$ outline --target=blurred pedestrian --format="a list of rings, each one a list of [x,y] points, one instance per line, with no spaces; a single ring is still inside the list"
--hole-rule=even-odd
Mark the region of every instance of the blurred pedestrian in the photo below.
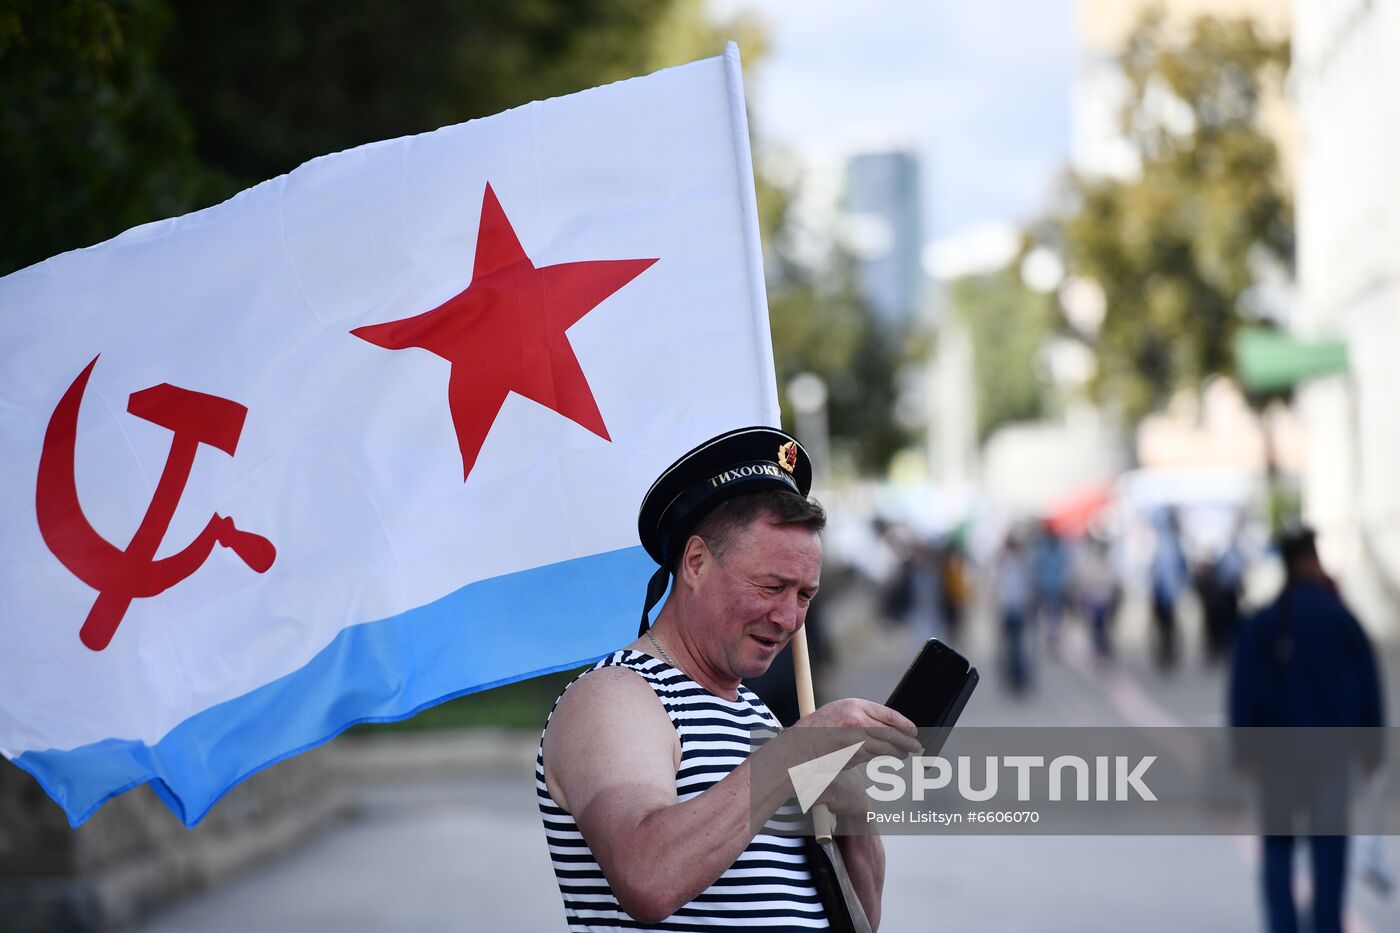
[[[1279,543],[1286,574],[1285,587],[1274,603],[1243,625],[1236,647],[1230,687],[1230,724],[1236,727],[1379,727],[1385,725],[1381,686],[1372,645],[1320,564],[1311,530],[1301,529],[1285,535]],[[1318,825],[1333,833],[1344,820],[1352,766],[1345,756],[1328,756],[1306,764],[1320,776],[1283,791],[1268,772],[1261,788],[1267,833],[1276,830],[1278,821],[1291,825],[1300,815],[1314,828],[1309,840],[1313,880],[1313,933],[1339,933],[1342,924],[1347,838],[1343,835],[1318,835]],[[1292,891],[1294,835],[1275,834],[1264,836],[1263,882],[1268,928],[1275,933],[1298,931],[1298,913]],[[1366,748],[1361,767],[1373,773],[1379,765],[1379,743]],[[1295,759],[1274,770],[1285,773],[1298,764]],[[1263,769],[1245,755],[1242,764]]]
[[[943,621],[950,643],[955,643],[960,637],[963,622],[971,596],[971,586],[966,555],[960,542],[956,537],[950,537],[945,543],[942,551],[940,592]]]
[[[1201,564],[1196,575],[1196,588],[1201,601],[1205,632],[1205,656],[1208,664],[1216,664],[1228,659],[1238,633],[1245,569],[1238,534],[1233,534],[1221,552]]]
[[[886,590],[882,602],[882,613],[891,624],[903,628],[914,643],[921,645],[930,638],[944,635],[942,608],[941,556],[936,545],[918,535],[913,529],[900,525],[891,525],[889,536],[899,557],[898,569]]]
[[[1010,689],[1017,694],[1023,692],[1030,686],[1031,678],[1030,661],[1027,650],[1027,627],[1032,621],[1033,601],[1031,571],[1024,549],[1016,533],[1008,535],[998,560],[996,571],[996,594],[1003,632],[1004,667]]]
[[[937,545],[927,539],[915,539],[908,561],[907,574],[909,596],[905,612],[904,625],[920,645],[931,637],[946,637],[942,608],[941,554]]]
[[[1095,655],[1101,660],[1109,660],[1113,655],[1111,629],[1121,597],[1121,586],[1111,559],[1110,544],[1105,538],[1090,534],[1081,544],[1077,552],[1074,567],[1074,589],[1079,606],[1089,624]]]
[[[1057,533],[1047,524],[1040,524],[1032,552],[1032,564],[1034,576],[1034,597],[1037,616],[1044,624],[1049,647],[1053,651],[1057,648],[1060,629],[1066,608],[1070,582],[1069,561],[1066,546]]]
[[[1180,595],[1187,583],[1188,573],[1180,540],[1177,516],[1173,509],[1160,511],[1155,518],[1156,542],[1150,567],[1152,606],[1154,626],[1154,659],[1159,670],[1166,671],[1172,669],[1176,664],[1178,639],[1177,608]]]
[[[914,597],[914,543],[906,528],[877,517],[872,524],[894,559],[892,572],[881,588],[880,611],[883,618],[889,625],[900,626],[905,625]]]

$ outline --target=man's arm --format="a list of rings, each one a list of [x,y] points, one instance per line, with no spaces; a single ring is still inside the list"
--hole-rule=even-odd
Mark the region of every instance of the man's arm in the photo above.
[[[882,895],[885,872],[885,851],[881,837],[876,834],[862,835],[839,835],[835,837],[848,876],[873,930],[878,930],[881,913]],[[827,804],[836,815],[838,831],[844,821],[848,826],[864,823],[871,803],[858,776],[859,769],[853,767],[842,773],[828,788],[818,800]]]
[[[1350,643],[1348,652],[1351,662],[1350,676],[1354,678],[1358,688],[1360,704],[1355,725],[1366,729],[1360,734],[1362,770],[1368,778],[1380,768],[1385,755],[1383,728],[1386,722],[1386,712],[1380,670],[1371,642],[1364,629],[1352,613],[1343,606],[1343,629]]]
[[[683,804],[676,802],[675,779],[679,756],[679,739],[660,702],[639,674],[624,668],[603,668],[578,680],[560,701],[544,737],[545,778],[556,801],[571,813],[625,911],[640,922],[659,922],[700,893],[733,864],[751,840],[749,762],[745,762],[710,789]],[[781,803],[774,788],[773,810]]]
[[[1265,610],[1256,616],[1243,618],[1237,635],[1232,655],[1232,666],[1228,688],[1228,724],[1233,727],[1251,727],[1260,725],[1261,720],[1256,698],[1259,680],[1263,673],[1259,668],[1262,634],[1271,618],[1272,610]]]
[[[578,680],[560,701],[544,737],[545,780],[556,802],[571,813],[625,911],[640,922],[657,922],[697,896],[735,862],[754,836],[751,810],[767,819],[792,794],[785,767],[759,769],[775,776],[764,786],[754,786],[752,757],[706,791],[684,803],[678,803],[674,787],[680,746],[674,729],[654,693],[635,671],[605,667]],[[847,700],[828,705],[805,719],[803,725],[880,729],[877,753],[903,755],[916,748],[913,725],[886,708],[865,701]],[[773,741],[755,755],[793,756],[793,765],[809,758],[811,750]],[[865,889],[878,877],[868,853],[857,853]]]
[[[880,922],[883,886],[885,873],[885,853],[882,839],[878,834],[837,836],[837,842],[848,874],[873,930],[878,930]]]

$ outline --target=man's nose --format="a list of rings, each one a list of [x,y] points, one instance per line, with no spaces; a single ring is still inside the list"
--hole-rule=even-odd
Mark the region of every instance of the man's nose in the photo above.
[[[799,594],[793,591],[784,594],[775,604],[769,615],[770,620],[781,627],[786,632],[794,632],[800,627],[805,613],[801,607]]]

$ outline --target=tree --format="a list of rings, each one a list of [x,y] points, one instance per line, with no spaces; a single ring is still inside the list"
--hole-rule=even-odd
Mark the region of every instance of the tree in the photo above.
[[[201,166],[194,154],[190,122],[156,68],[158,49],[171,30],[168,10],[160,0],[10,0],[0,7],[0,170],[6,180],[0,187],[0,275],[59,252],[105,239],[129,227],[201,206],[224,189],[218,177]]]
[[[131,226],[205,207],[313,157],[381,139],[423,131],[719,52],[726,36],[757,36],[746,20],[717,26],[705,18],[702,0],[530,0],[504,4],[377,0],[252,0],[235,4],[182,0],[0,0],[0,170],[10,182],[0,187],[0,275],[56,253],[104,240]]]
[[[1279,80],[1288,60],[1288,44],[1264,39],[1249,21],[1196,20],[1184,41],[1177,41],[1158,10],[1147,14],[1132,34],[1120,64],[1129,91],[1121,116],[1121,129],[1140,157],[1139,169],[1132,178],[1073,178],[1070,190],[1070,210],[1041,233],[1063,252],[1070,272],[1097,281],[1106,299],[1106,315],[1094,342],[1099,365],[1095,384],[1100,394],[1119,398],[1128,417],[1138,417],[1162,405],[1178,388],[1198,386],[1206,376],[1232,371],[1231,341],[1247,311],[1246,298],[1262,264],[1293,268],[1292,204],[1280,181],[1276,145],[1259,124],[1266,87]]]
[[[1038,419],[1046,414],[1046,388],[1040,375],[1039,357],[1052,330],[1053,314],[1049,297],[1031,290],[1022,280],[1016,263],[997,271],[961,277],[950,284],[948,299],[951,311],[962,319],[971,337],[975,373],[978,438],[983,441],[1004,424]]]
[[[199,158],[235,179],[237,189],[285,172],[310,158],[369,142],[422,132],[720,52],[731,29],[708,22],[700,0],[523,0],[511,3],[466,3],[455,0],[249,0],[231,5],[203,0],[173,0],[177,40],[169,44],[164,69],[194,125]]]
[[[828,256],[823,263],[799,257],[792,243],[792,191],[776,183],[759,169],[756,181],[767,274],[768,301],[775,367],[786,429],[794,430],[793,407],[786,398],[786,387],[796,374],[809,371],[821,377],[828,387],[828,417],[834,455],[862,470],[880,473],[908,439],[895,420],[896,373],[900,359],[900,335],[887,332],[856,292],[852,257],[836,242],[828,243]]]

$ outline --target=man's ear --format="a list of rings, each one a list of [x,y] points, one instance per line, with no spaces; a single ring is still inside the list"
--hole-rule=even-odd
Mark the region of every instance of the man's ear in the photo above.
[[[688,538],[679,567],[680,582],[692,585],[705,573],[714,561],[714,557],[703,538],[697,535],[692,535]]]

